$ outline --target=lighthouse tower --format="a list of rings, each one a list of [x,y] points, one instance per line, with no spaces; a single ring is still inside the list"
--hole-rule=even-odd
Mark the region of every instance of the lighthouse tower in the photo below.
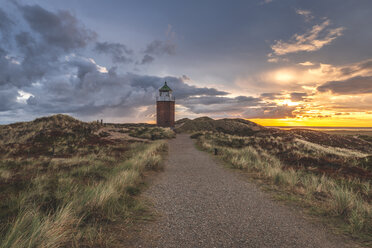
[[[172,95],[172,91],[167,84],[167,82],[165,82],[165,83],[159,90],[159,94],[156,99],[157,107],[157,125],[163,127],[174,127],[175,113],[175,99]]]

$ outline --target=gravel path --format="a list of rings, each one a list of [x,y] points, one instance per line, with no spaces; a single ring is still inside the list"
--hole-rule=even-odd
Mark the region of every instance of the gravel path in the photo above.
[[[208,154],[197,150],[188,135],[181,134],[175,139],[170,141],[169,158],[163,173],[144,194],[153,201],[155,209],[160,215],[159,219],[153,223],[145,225],[140,234],[141,240],[134,246],[139,247],[339,247],[347,247],[342,241],[327,232],[324,227],[312,224],[305,220],[299,211],[271,200],[269,196],[253,184],[244,180],[236,173],[226,169]]]

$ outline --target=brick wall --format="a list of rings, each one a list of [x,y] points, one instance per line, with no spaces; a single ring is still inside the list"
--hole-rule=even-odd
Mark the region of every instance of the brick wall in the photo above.
[[[174,126],[175,116],[175,102],[173,101],[157,101],[157,124],[158,126],[167,127],[172,127]]]

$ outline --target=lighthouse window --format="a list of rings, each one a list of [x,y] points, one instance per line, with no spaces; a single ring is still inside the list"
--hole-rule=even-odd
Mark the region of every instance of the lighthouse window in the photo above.
[[[169,92],[160,92],[160,96],[167,97],[169,96]]]

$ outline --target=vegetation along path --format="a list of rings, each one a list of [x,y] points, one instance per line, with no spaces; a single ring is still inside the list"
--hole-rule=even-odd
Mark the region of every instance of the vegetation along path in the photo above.
[[[304,219],[299,211],[274,201],[265,193],[253,184],[244,180],[234,172],[226,169],[208,154],[196,149],[193,142],[188,135],[179,134],[176,139],[169,141],[169,158],[164,172],[144,194],[152,200],[156,209],[160,215],[159,219],[153,223],[144,226],[136,247],[345,247],[346,245],[339,239],[330,234],[323,226],[310,223]]]

